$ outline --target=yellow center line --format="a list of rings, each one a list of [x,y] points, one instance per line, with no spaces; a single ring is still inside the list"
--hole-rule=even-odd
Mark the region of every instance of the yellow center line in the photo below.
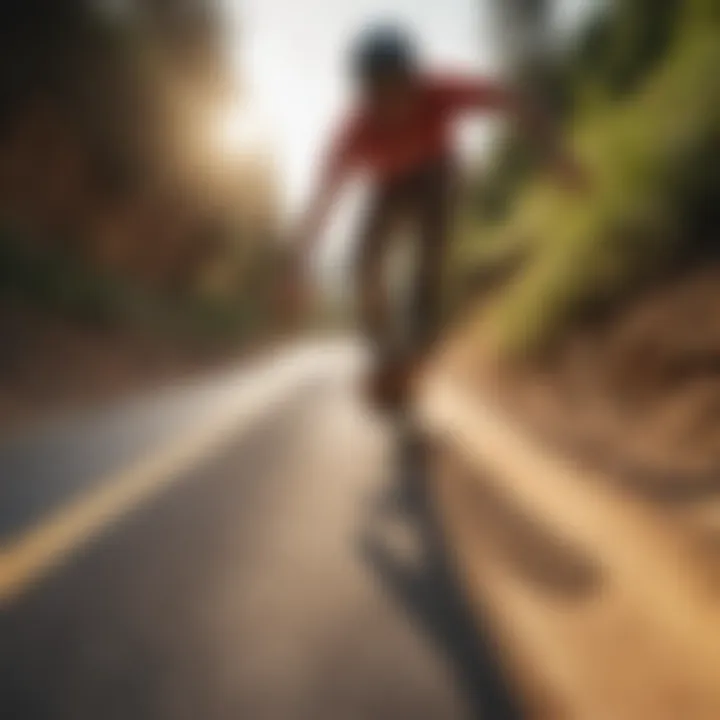
[[[114,522],[186,476],[192,468],[252,425],[264,409],[272,408],[297,382],[306,366],[299,364],[274,371],[271,377],[262,377],[250,393],[240,393],[237,401],[210,420],[201,419],[202,425],[179,437],[100,481],[96,489],[63,507],[0,548],[0,609],[11,602]],[[229,393],[238,390],[230,385]]]

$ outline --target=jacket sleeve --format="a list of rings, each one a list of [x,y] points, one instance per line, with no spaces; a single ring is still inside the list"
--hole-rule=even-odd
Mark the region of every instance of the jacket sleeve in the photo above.
[[[326,155],[322,169],[322,184],[328,187],[335,187],[341,184],[346,177],[356,166],[358,159],[358,123],[354,118],[343,123],[330,144],[329,150]]]
[[[502,84],[482,76],[447,76],[436,79],[434,86],[435,92],[440,102],[448,112],[459,112],[477,110],[507,112],[514,112],[517,108],[517,101],[514,94]]]

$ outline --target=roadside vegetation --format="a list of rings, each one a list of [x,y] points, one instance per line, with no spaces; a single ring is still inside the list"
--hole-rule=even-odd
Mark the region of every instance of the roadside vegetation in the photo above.
[[[575,151],[588,170],[591,186],[586,194],[568,193],[534,167],[522,142],[511,136],[502,141],[490,172],[479,178],[465,210],[455,266],[470,276],[512,257],[522,258],[490,312],[498,352],[507,357],[533,357],[562,339],[589,314],[616,307],[623,299],[682,265],[716,251],[720,216],[720,14],[717,3],[706,0],[629,0],[620,3],[599,5],[596,15],[570,48],[551,62],[547,97],[554,101]]]
[[[7,0],[0,9],[0,422],[11,422],[28,407],[32,414],[50,412],[56,400],[80,402],[87,396],[102,397],[222,362],[273,331],[271,290],[283,253],[277,244],[277,180],[268,148],[233,130],[244,123],[248,102],[228,52],[228,37],[220,4],[209,0],[106,2],[99,0]]]
[[[34,309],[113,327],[151,326],[155,331],[245,332],[252,315],[261,316],[263,293],[272,264],[276,261],[276,181],[266,147],[235,147],[228,128],[243,122],[243,97],[227,53],[221,11],[211,2],[171,2],[117,3],[41,0],[9,0],[0,12],[3,62],[0,72],[0,308],[27,304]]]

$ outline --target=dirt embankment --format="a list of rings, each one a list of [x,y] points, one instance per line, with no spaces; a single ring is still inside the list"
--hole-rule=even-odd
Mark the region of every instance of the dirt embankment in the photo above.
[[[600,467],[657,496],[692,495],[716,487],[720,476],[720,263],[692,271],[643,293],[603,318],[578,326],[545,360],[493,371],[477,355],[473,361],[477,379],[482,378],[483,392],[492,395],[545,440],[560,446],[582,461]]]

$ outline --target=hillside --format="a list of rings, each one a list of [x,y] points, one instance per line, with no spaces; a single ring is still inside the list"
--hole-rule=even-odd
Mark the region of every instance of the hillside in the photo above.
[[[662,2],[663,12],[652,17],[644,0],[634,0],[600,14],[564,61],[565,96],[571,98],[564,117],[573,148],[589,172],[590,188],[582,193],[566,193],[545,174],[519,170],[509,174],[507,157],[520,152],[512,139],[496,169],[481,179],[481,187],[503,199],[498,207],[467,208],[455,266],[457,277],[492,277],[494,268],[505,268],[503,279],[480,303],[480,331],[475,341],[477,372],[490,392],[500,389],[500,395],[540,432],[593,462],[604,463],[652,486],[705,486],[720,470],[720,340],[716,311],[720,306],[720,75],[720,12],[713,2]],[[643,38],[657,22],[651,54]]]

